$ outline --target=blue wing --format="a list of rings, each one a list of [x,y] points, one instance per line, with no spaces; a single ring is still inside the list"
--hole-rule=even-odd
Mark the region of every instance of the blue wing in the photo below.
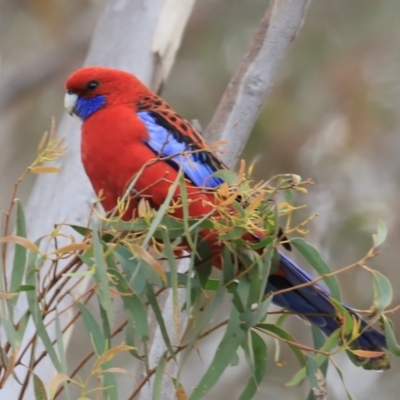
[[[182,168],[184,175],[197,186],[202,187],[214,188],[220,185],[223,181],[219,178],[211,176],[217,171],[220,164],[212,153],[206,150],[202,150],[190,137],[183,134],[174,126],[164,119],[158,113],[151,111],[141,111],[137,113],[139,117],[144,123],[148,131],[150,137],[146,144],[157,154],[163,157],[170,157],[169,162],[178,169]]]

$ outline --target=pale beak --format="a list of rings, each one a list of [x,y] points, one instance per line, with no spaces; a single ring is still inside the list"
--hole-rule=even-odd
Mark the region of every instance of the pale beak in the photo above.
[[[73,115],[76,104],[78,99],[78,95],[75,95],[77,94],[67,92],[65,95],[64,100],[64,106],[70,115]]]

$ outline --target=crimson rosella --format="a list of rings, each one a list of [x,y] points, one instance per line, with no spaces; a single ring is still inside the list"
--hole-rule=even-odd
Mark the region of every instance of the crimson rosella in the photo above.
[[[226,168],[210,149],[201,135],[191,124],[174,112],[167,103],[148,88],[136,77],[124,71],[101,67],[87,67],[74,72],[66,82],[65,106],[70,114],[76,114],[82,121],[81,155],[84,168],[96,193],[101,195],[101,202],[106,212],[114,209],[134,176],[138,176],[134,188],[135,193],[147,199],[153,208],[157,209],[164,201],[180,170],[184,173],[189,204],[189,213],[192,218],[199,218],[212,211],[212,204],[216,201],[213,192],[223,181],[213,175],[216,171]],[[264,293],[273,293],[283,289],[294,288],[273,297],[275,304],[302,317],[318,327],[328,336],[340,327],[341,323],[328,291],[319,284],[295,288],[313,280],[310,276],[284,255],[280,253],[279,266],[270,274]],[[386,347],[385,337],[360,317],[353,309],[344,305],[350,314],[360,325],[361,334],[358,338],[359,349],[379,351]],[[380,369],[389,368],[384,355],[372,359],[369,368]],[[136,202],[131,202],[130,207],[122,218],[131,219]],[[182,217],[182,210],[176,208],[173,217]],[[174,197],[180,197],[178,188]],[[208,240],[214,236],[207,234]],[[216,258],[215,265],[220,266]]]

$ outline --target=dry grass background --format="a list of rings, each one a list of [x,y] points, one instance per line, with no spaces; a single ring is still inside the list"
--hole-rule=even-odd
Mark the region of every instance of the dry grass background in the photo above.
[[[255,176],[260,179],[269,177],[276,173],[292,172],[315,181],[309,195],[297,199],[299,203],[308,203],[307,213],[318,212],[320,216],[313,221],[308,239],[319,248],[334,269],[344,266],[361,257],[371,244],[371,237],[381,217],[389,228],[389,236],[382,254],[372,265],[388,276],[394,287],[394,303],[400,303],[398,263],[400,256],[400,224],[398,216],[400,207],[400,30],[398,22],[400,3],[395,0],[378,1],[374,0],[313,0],[303,30],[292,46],[273,91],[256,125],[243,155],[249,162],[256,160]],[[39,138],[50,126],[52,115],[58,121],[62,114],[63,82],[70,72],[81,66],[95,24],[104,4],[103,0],[66,1],[62,0],[0,0],[0,209],[6,209],[10,197],[12,185],[23,169],[34,157]],[[229,79],[242,55],[266,5],[262,0],[247,2],[239,0],[201,0],[196,3],[177,62],[162,94],[179,113],[190,119],[198,119],[203,127],[207,125]],[[393,360],[393,369],[383,374],[366,372],[351,366],[344,355],[337,358],[349,386],[358,399],[397,399],[400,388],[398,377],[400,362]],[[284,351],[280,357],[287,363],[285,367],[275,367],[272,354],[268,375],[256,398],[305,399],[307,388],[281,388],[282,383],[291,378],[293,358]],[[372,298],[372,281],[364,272],[354,271],[340,277],[345,300],[358,308],[368,308]],[[209,398],[233,398],[240,393],[237,387],[247,381],[245,367],[235,367],[228,370]],[[202,360],[195,353],[189,363],[185,380],[188,386],[196,382],[202,367],[212,355],[206,352],[218,333],[202,344]],[[333,371],[329,377],[331,398],[339,400],[345,398],[337,377]],[[310,335],[302,322],[295,319],[289,321],[297,336]],[[21,198],[27,199],[33,180],[25,183]],[[396,314],[393,319],[400,327],[400,317]]]

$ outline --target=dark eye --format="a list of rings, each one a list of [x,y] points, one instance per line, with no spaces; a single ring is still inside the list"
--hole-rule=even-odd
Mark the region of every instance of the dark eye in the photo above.
[[[86,89],[91,91],[94,90],[99,86],[99,82],[95,81],[89,81],[86,86]]]

